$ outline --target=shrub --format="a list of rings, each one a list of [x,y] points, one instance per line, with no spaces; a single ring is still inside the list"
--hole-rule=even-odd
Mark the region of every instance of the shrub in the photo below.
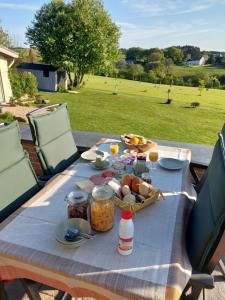
[[[10,123],[11,122],[14,120],[14,115],[10,112],[5,112],[2,116],[2,117],[5,121]]]
[[[192,108],[195,108],[200,106],[200,103],[198,102],[192,102],[191,105]]]
[[[36,92],[37,94],[37,82],[36,78],[33,74],[26,72],[21,73],[16,71],[17,70],[11,70],[9,74],[13,95],[18,99],[27,94],[32,97],[33,97]]]

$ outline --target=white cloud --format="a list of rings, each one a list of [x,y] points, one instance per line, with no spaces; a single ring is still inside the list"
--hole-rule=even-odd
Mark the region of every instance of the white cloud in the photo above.
[[[125,22],[117,22],[115,23],[123,29],[135,29],[138,27],[134,24]]]
[[[138,0],[140,1],[132,0],[121,0],[121,3],[137,13],[144,15],[152,16],[169,15],[175,15],[191,13],[195,12],[202,11],[209,9],[214,6],[225,5],[225,0],[188,0],[190,1],[182,0]]]
[[[167,47],[170,45],[176,45],[187,44],[189,39],[192,41],[197,40],[194,44],[198,45],[199,36],[203,36],[207,38],[210,33],[218,30],[214,28],[206,28],[205,24],[197,21],[191,24],[176,24],[178,23],[171,24],[167,24],[155,25],[150,27],[138,26],[135,30],[129,29],[122,29],[121,46],[126,48],[134,46],[139,46],[147,48],[158,46],[159,47]]]
[[[27,3],[16,3],[4,2],[0,2],[0,8],[15,9],[25,10],[29,10],[34,11],[40,8],[40,6],[36,5],[29,4]]]

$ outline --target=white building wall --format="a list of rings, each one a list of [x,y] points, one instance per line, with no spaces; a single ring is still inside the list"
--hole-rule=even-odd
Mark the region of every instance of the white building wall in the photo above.
[[[3,89],[4,99],[3,99],[5,103],[9,102],[9,101],[12,96],[12,91],[9,79],[8,72],[8,64],[7,60],[4,56],[0,56],[0,70],[2,82]]]
[[[56,72],[49,72],[49,77],[44,77],[44,74],[42,70],[38,70],[22,69],[18,69],[18,71],[23,72],[29,72],[33,74],[36,78],[38,83],[38,89],[40,90],[53,91],[57,91],[57,85],[56,76]]]

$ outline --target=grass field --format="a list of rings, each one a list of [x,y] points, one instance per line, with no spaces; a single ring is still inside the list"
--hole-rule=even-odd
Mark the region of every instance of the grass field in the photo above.
[[[225,75],[225,67],[213,66],[208,65],[210,66],[205,65],[207,66],[197,66],[193,67],[187,66],[173,66],[172,71],[173,75],[178,76],[194,75],[197,73],[207,73],[209,76],[214,75]]]
[[[169,106],[162,103],[166,101],[168,86],[164,85],[154,85],[149,83],[137,82],[118,79],[118,95],[113,95],[115,84],[115,79],[95,76],[90,76],[85,78],[85,87],[78,90],[79,94],[61,93],[42,93],[52,103],[67,102],[69,109],[72,128],[76,130],[119,134],[132,132],[133,133],[142,134],[148,137],[201,144],[213,144],[217,138],[217,133],[222,127],[225,121],[225,91],[219,90],[213,90],[203,91],[201,97],[197,88],[187,87],[172,87],[171,97],[173,101]],[[190,103],[194,101],[200,102],[200,107],[195,109],[190,108]]]

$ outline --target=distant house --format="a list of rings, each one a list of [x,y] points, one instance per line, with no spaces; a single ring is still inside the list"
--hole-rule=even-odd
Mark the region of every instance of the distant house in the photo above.
[[[38,89],[44,91],[56,92],[59,88],[67,88],[67,79],[66,72],[61,70],[60,68],[55,66],[46,64],[30,63],[24,62],[17,66],[17,70],[20,72],[29,72],[33,74],[36,78],[38,83]]]
[[[201,58],[197,57],[192,57],[192,58],[184,62],[184,65],[191,66],[198,66],[206,64],[204,63],[206,62],[204,57],[199,57]]]
[[[15,61],[19,56],[17,53],[7,48],[0,46],[0,104],[9,102],[10,98],[13,96],[9,78],[8,75],[8,71]]]

